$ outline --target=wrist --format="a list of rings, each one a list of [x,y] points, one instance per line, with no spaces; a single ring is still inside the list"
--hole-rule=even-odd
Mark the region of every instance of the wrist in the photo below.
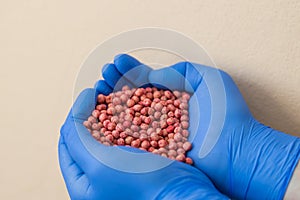
[[[265,197],[269,198],[282,199],[286,191],[291,178],[299,160],[300,154],[300,139],[294,136],[289,135],[259,123],[254,127],[252,133],[252,137],[256,137],[255,143],[253,147],[256,150],[251,152],[258,158],[254,164],[254,175],[251,184],[260,191],[262,186],[265,186],[263,193]]]
[[[175,178],[169,181],[169,182],[164,189],[159,192],[155,199],[160,200],[170,200],[177,199],[188,200],[211,199],[229,199],[229,198],[222,194],[217,190],[213,184],[205,175],[201,173],[197,173],[187,177],[181,177]]]

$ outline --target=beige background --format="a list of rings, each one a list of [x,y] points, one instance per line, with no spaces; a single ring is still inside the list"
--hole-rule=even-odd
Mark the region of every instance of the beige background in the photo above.
[[[286,132],[300,136],[300,0],[224,1],[201,0],[181,1],[138,1],[134,0],[116,1],[59,1],[55,0],[49,1],[32,0],[22,1],[0,0],[0,73],[1,109],[0,128],[1,137],[0,154],[0,199],[69,199],[59,169],[57,159],[57,142],[60,127],[71,105],[73,84],[81,63],[91,50],[99,43],[120,32],[143,26],[154,26],[170,28],[182,32],[203,45],[213,58],[219,67],[229,72],[237,82],[255,116],[264,123]],[[154,61],[150,57],[142,59],[145,63]],[[171,64],[173,60],[164,59],[165,64]]]

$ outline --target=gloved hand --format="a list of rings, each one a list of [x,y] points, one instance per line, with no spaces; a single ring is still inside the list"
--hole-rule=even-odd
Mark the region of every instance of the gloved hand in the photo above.
[[[188,154],[194,161],[197,168],[203,170],[223,193],[235,199],[282,199],[295,167],[299,159],[300,142],[298,138],[282,133],[264,125],[255,120],[251,114],[238,88],[230,76],[221,70],[197,64],[186,62],[178,63],[172,66],[157,70],[143,70],[142,64],[135,59],[127,55],[121,55],[115,58],[115,64],[109,66],[103,70],[103,75],[106,81],[111,81],[111,87],[116,86],[116,81],[122,76],[131,83],[137,83],[138,87],[146,83],[160,87],[164,87],[174,90],[185,90],[193,94],[189,102],[190,132],[189,140],[193,142],[193,148]],[[132,68],[139,69],[129,73],[128,72]],[[118,78],[114,78],[116,73]]]
[[[196,167],[204,171],[213,181],[222,192],[235,199],[282,199],[284,195],[293,171],[299,160],[300,142],[299,138],[277,131],[258,122],[251,114],[238,88],[230,76],[226,73],[220,70],[198,64],[185,62],[181,62],[170,67],[150,72],[149,77],[150,82],[157,83],[164,85],[172,89],[185,90],[193,94],[189,104],[191,141],[193,139],[193,148],[188,155],[194,159]]]
[[[124,199],[128,200],[171,199],[227,199],[227,197],[218,192],[208,177],[199,170],[189,165],[179,162],[170,160],[164,157],[129,147],[104,146],[93,139],[91,135],[82,123],[90,116],[92,111],[95,107],[97,93],[109,93],[111,89],[108,83],[102,80],[97,83],[97,91],[94,89],[86,89],[79,95],[61,129],[61,133],[59,143],[59,160],[62,173],[71,199],[79,199],[88,200],[92,199],[117,200]]]

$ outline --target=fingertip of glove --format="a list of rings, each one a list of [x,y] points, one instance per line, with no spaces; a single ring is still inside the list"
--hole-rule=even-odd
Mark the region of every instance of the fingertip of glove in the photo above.
[[[115,65],[117,65],[118,67],[118,65],[126,63],[127,65],[132,66],[137,66],[141,64],[137,59],[132,56],[131,56],[127,54],[120,54],[116,56],[115,55],[114,61]]]
[[[104,74],[107,74],[112,67],[115,67],[114,64],[110,63],[106,63],[102,68],[102,73],[104,77]]]
[[[112,92],[112,89],[105,80],[100,80],[96,82],[94,86],[95,90],[96,89],[98,95],[99,93],[102,94],[107,95]]]
[[[127,58],[125,57],[129,57],[129,55],[124,53],[123,53],[116,55],[114,58],[114,62],[118,60],[123,58],[123,57]]]

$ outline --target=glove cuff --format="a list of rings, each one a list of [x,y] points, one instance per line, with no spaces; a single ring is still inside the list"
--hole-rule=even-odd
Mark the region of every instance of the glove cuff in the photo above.
[[[253,144],[253,148],[255,149],[256,153],[252,151],[252,153],[256,156],[254,160],[252,173],[252,181],[250,181],[248,194],[250,199],[260,197],[260,199],[283,199],[285,193],[290,180],[296,167],[300,157],[300,138],[290,135],[284,133],[273,129],[260,123],[256,123],[251,133],[252,137],[256,137],[257,144]]]
[[[209,179],[202,174],[197,174],[197,178],[196,176],[180,178],[181,179],[174,179],[170,181],[165,189],[164,189],[156,196],[155,200],[172,200],[176,199],[197,200],[202,199],[221,200],[225,200],[229,199],[229,198],[219,192],[212,183]]]

